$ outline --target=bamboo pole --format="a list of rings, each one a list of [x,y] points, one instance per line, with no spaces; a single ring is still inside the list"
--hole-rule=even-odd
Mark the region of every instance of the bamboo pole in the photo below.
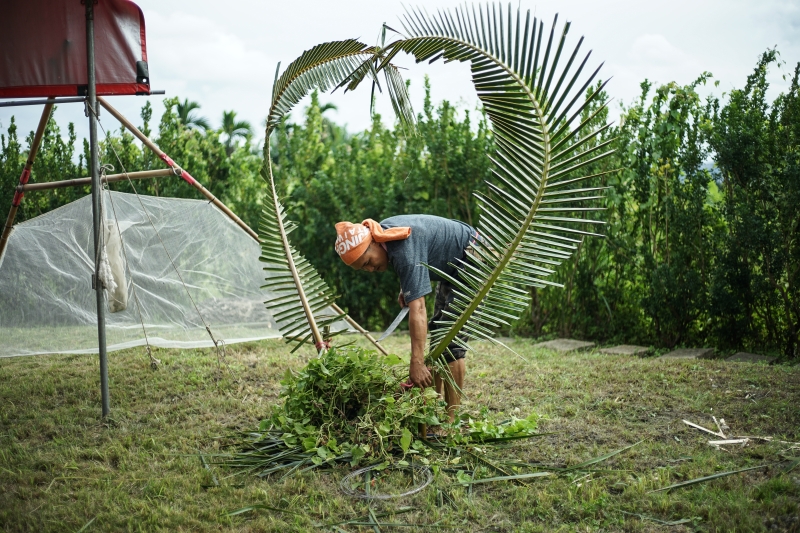
[[[169,166],[178,172],[181,177],[193,186],[255,240],[260,243],[259,235],[201,184],[188,173],[180,167],[154,143],[102,97],[98,97],[98,102],[127,129],[138,139]],[[333,311],[344,315],[346,322],[364,336],[384,355],[389,354],[369,332],[362,327],[337,305],[332,304]]]
[[[46,103],[36,131],[34,137],[29,153],[28,158],[19,179],[19,185],[24,187],[27,184],[48,121],[52,112],[53,106],[54,98],[49,98]],[[24,196],[24,192],[20,190],[18,185],[17,190],[12,201],[12,205],[7,218],[0,241],[0,257],[2,257],[11,232],[18,208]]]
[[[18,186],[17,190],[26,192],[56,189],[77,186],[91,185],[91,177],[75,179],[40,183],[32,183]],[[101,178],[101,183],[110,183],[122,181],[127,181],[127,179],[144,179],[156,177],[162,177],[176,175],[172,169],[160,169],[156,170],[144,171],[107,175]]]
[[[98,96],[98,102],[126,128],[170,167],[175,170],[178,175],[188,183],[197,189],[201,194],[222,211],[241,228],[255,239],[258,240],[258,235],[222,202],[218,199],[207,189],[178,165],[154,143],[103,98]]]
[[[344,319],[355,329],[369,340],[379,351],[385,355],[388,355],[388,352],[379,343],[368,331],[363,328],[353,319],[347,314],[339,306],[334,303],[331,306],[336,313],[340,314],[344,314]]]
[[[246,232],[255,240],[259,242],[258,234],[253,230],[222,202],[213,195],[212,193],[196,180],[192,179],[191,184],[204,196],[212,203],[222,211],[242,229]]]

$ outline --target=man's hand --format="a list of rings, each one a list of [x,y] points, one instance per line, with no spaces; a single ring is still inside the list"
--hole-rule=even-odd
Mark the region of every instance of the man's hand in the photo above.
[[[401,287],[398,298],[398,303],[402,309],[403,308],[406,307],[406,303],[404,297],[402,288]]]
[[[409,376],[412,383],[416,386],[422,388],[433,386],[433,379],[430,372],[424,363],[417,363],[412,361],[409,368]]]

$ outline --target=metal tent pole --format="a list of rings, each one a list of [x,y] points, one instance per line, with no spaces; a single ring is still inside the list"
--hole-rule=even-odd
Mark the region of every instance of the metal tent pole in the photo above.
[[[100,252],[103,246],[103,239],[101,213],[102,192],[99,174],[98,155],[97,122],[97,103],[95,69],[94,30],[94,4],[97,0],[84,0],[86,8],[86,38],[87,60],[87,101],[90,131],[90,151],[92,206],[95,260],[95,270],[93,279],[96,296],[101,395],[102,403],[102,416],[106,417],[110,411],[105,322],[105,299],[103,291],[103,286],[99,279]]]
[[[38,183],[29,183],[25,185],[18,185],[16,190],[25,192],[34,191],[40,191],[71,187],[78,187],[86,185],[91,185],[91,177]],[[116,174],[108,174],[101,178],[101,183],[112,183],[121,181],[145,179],[149,178],[160,177],[173,176],[174,172],[170,169],[161,169],[157,170],[142,171]]]

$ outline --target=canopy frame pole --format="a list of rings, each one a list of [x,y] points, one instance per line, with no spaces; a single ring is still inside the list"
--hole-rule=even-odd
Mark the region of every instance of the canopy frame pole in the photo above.
[[[99,103],[127,129],[147,147],[152,151],[179,176],[198,190],[201,194],[222,211],[241,228],[257,241],[259,236],[232,211],[222,202],[186,171],[177,164],[165,153],[126,118],[103,98],[98,96]]]
[[[91,185],[91,177],[80,178],[40,183],[31,183],[17,186],[16,190],[26,192],[48,190],[71,187],[78,187],[87,185]],[[122,181],[144,179],[158,177],[166,177],[175,175],[173,169],[159,169],[157,170],[139,171],[127,173],[115,174],[108,174],[101,177],[101,183],[112,183]]]
[[[77,97],[70,97],[54,99],[54,97],[51,97],[44,99],[9,101],[4,101],[0,102],[0,108],[36,105],[49,104],[56,104],[80,102],[85,101],[85,97],[81,96]]]
[[[19,179],[19,184],[12,201],[12,205],[7,218],[0,241],[0,257],[1,259],[5,249],[11,232],[18,208],[21,203],[24,196],[24,191],[19,188],[24,187],[28,182],[35,159],[48,122],[52,112],[54,100],[55,99],[51,98],[47,100],[30,148],[27,160]]]
[[[188,173],[179,166],[155,144],[118,111],[114,108],[102,97],[98,97],[98,102],[127,129],[138,139],[187,182],[197,189],[200,193],[216,206],[255,240],[260,243],[257,233],[251,228],[208,190]],[[366,330],[334,303],[331,306],[336,313],[344,315],[345,321],[365,337],[384,355],[388,354],[384,347]]]
[[[89,119],[92,210],[95,260],[95,267],[93,281],[96,297],[101,396],[102,408],[102,417],[106,418],[110,412],[110,403],[108,377],[108,367],[105,324],[105,302],[104,287],[99,277],[100,258],[103,247],[102,192],[99,173],[98,156],[97,121],[97,102],[95,68],[94,27],[94,5],[97,0],[84,0],[86,8],[86,38],[87,60],[87,108]]]

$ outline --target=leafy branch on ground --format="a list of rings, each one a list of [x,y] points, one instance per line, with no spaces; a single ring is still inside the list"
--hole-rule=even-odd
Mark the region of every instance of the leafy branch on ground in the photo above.
[[[536,436],[538,416],[532,415],[524,419],[513,418],[497,423],[490,421],[485,410],[481,418],[465,415],[454,424],[446,424],[446,406],[434,389],[404,388],[400,386],[407,378],[406,366],[397,355],[381,356],[374,351],[351,347],[333,348],[298,371],[287,370],[281,382],[281,405],[275,408],[269,417],[261,421],[258,432],[240,434],[222,439],[232,453],[216,457],[217,462],[240,472],[263,476],[281,472],[285,475],[344,462],[354,466],[363,462],[408,465],[410,459],[425,464],[449,464],[452,453],[465,449],[470,456],[485,454],[485,446],[498,445],[510,440]],[[427,442],[418,435],[420,425],[440,426],[445,433],[435,442]]]

